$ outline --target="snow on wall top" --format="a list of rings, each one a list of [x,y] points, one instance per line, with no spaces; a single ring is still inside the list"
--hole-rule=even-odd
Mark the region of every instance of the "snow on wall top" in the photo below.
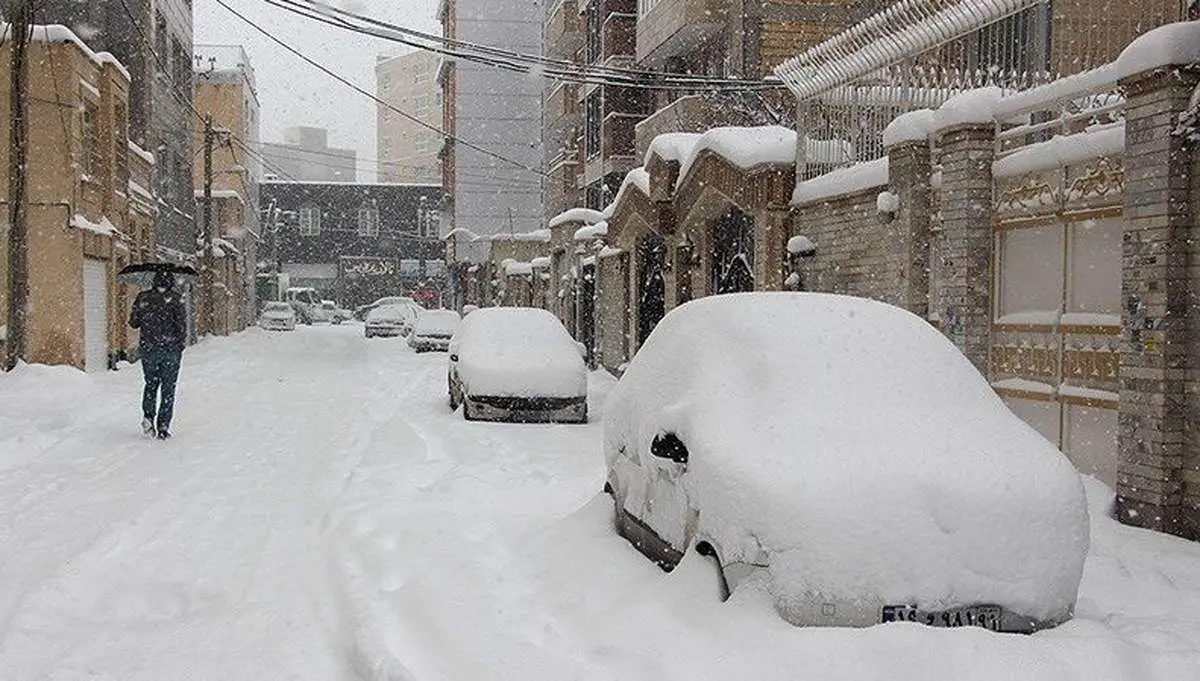
[[[1143,34],[1128,45],[1121,53],[1114,64],[1116,79],[1125,78],[1146,71],[1166,66],[1200,63],[1200,21],[1190,21],[1165,25]]]
[[[650,181],[648,172],[642,167],[638,167],[629,171],[624,178],[613,200],[601,213],[603,220],[611,219],[616,208],[629,186],[634,186],[646,196],[648,197],[650,193],[649,187]]]
[[[700,136],[682,159],[676,187],[682,183],[692,165],[701,152],[708,150],[742,169],[748,169],[765,164],[791,164],[795,162],[796,132],[783,126],[761,126],[757,127],[719,127],[707,131]]]
[[[499,233],[482,237],[479,239],[495,242],[513,241],[518,242],[548,242],[551,238],[551,232],[547,229],[540,229],[527,232],[510,234],[506,233]]]
[[[894,119],[885,129],[883,135],[883,146],[890,147],[909,142],[926,141],[934,130],[935,111],[928,109],[919,109],[902,114]]]
[[[700,133],[681,133],[677,132],[660,134],[652,140],[644,158],[644,164],[648,165],[652,155],[656,155],[666,161],[680,162],[689,153],[701,135]]]
[[[590,225],[579,228],[574,234],[573,239],[576,241],[586,241],[594,238],[606,236],[608,229],[608,223],[602,220],[593,225]]]
[[[871,161],[857,164],[847,168],[839,169],[818,177],[797,183],[791,201],[791,205],[799,205],[843,195],[856,193],[868,189],[887,185],[889,181],[889,169],[887,156]]]
[[[603,220],[603,214],[599,211],[587,208],[578,207],[569,209],[561,213],[550,219],[548,226],[552,228],[560,226],[569,222],[581,222],[587,224],[594,224]]]
[[[993,111],[995,119],[1004,122],[1022,122],[1015,119],[1023,114],[1038,110],[1055,103],[1088,92],[1094,92],[1115,84],[1118,79],[1116,75],[1115,64],[1110,63],[1089,71],[1058,79],[1031,89],[1006,95],[996,106]]]
[[[991,86],[967,91],[953,97],[936,110],[933,116],[934,129],[940,131],[961,125],[982,124],[994,124],[994,112],[1004,93],[999,87]]]
[[[479,236],[471,230],[459,227],[451,230],[442,237],[442,240],[446,240],[455,237],[461,236],[470,241],[475,241],[479,239]]]
[[[53,43],[70,43],[78,48],[96,65],[111,64],[122,74],[126,81],[131,81],[130,73],[123,64],[110,53],[106,52],[97,53],[89,47],[68,27],[58,24],[51,24],[47,25],[31,25],[30,42]],[[0,33],[7,36],[11,31],[11,24],[4,22],[0,22]]]
[[[993,176],[998,177],[1010,177],[1082,162],[1091,159],[1121,154],[1125,147],[1125,121],[1119,122],[1093,127],[1083,132],[1067,136],[1056,136],[1047,141],[1029,145],[993,163]]]
[[[134,153],[145,162],[153,166],[156,162],[155,158],[153,154],[143,149],[131,140],[127,140],[127,148]]]

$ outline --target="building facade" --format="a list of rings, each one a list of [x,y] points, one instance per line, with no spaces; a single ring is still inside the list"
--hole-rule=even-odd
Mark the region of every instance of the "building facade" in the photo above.
[[[70,0],[48,0],[36,4],[38,21],[65,25],[83,38],[91,49],[112,53],[130,73],[129,117],[130,139],[155,156],[154,182],[152,188],[161,209],[156,217],[155,232],[160,255],[187,260],[195,249],[196,225],[192,181],[193,150],[192,63],[193,26],[191,0],[95,0],[87,3]]]
[[[89,371],[102,371],[135,352],[138,336],[125,324],[137,289],[117,283],[116,273],[127,264],[152,258],[155,250],[155,219],[158,207],[148,188],[153,166],[152,156],[130,141],[130,74],[111,54],[94,52],[63,26],[34,27],[28,50],[26,236],[28,309],[25,334],[25,360],[35,363],[71,365]],[[7,69],[0,77],[0,132],[9,135],[9,78]],[[0,192],[7,200],[9,163],[0,166]],[[7,319],[9,290],[0,290],[0,315]],[[0,260],[0,280],[7,276],[6,258]],[[1,60],[9,59],[9,43],[0,48]],[[7,253],[8,229],[0,240]]]
[[[535,229],[543,222],[541,178],[537,171],[542,163],[542,82],[536,78],[472,62],[442,60],[437,73],[443,101],[442,129],[448,133],[438,154],[442,163],[443,206],[443,235],[460,228],[483,236],[499,232],[521,232]],[[444,36],[528,54],[541,54],[543,13],[537,4],[526,0],[443,0],[439,12]],[[487,256],[486,244],[459,244],[457,258],[477,261]],[[502,156],[504,160],[457,142],[455,138]]]
[[[216,271],[210,286],[206,279],[200,282],[198,304],[203,332],[225,335],[242,329],[256,319],[255,282],[258,243],[262,237],[258,210],[261,167],[246,150],[258,148],[260,112],[253,66],[241,45],[196,45],[195,106],[201,114],[212,117],[213,126],[220,131],[214,140],[212,159],[212,219],[205,242],[213,251],[212,265]],[[198,211],[202,217],[205,180],[203,162],[195,165],[194,185]],[[197,138],[203,144],[204,124],[198,120],[194,127]],[[212,320],[207,320],[209,295],[212,299]]]
[[[261,145],[261,152],[267,166],[266,174],[285,181],[320,182],[354,182],[357,178],[357,152],[352,149],[330,147],[328,143],[328,131],[322,128],[302,126],[295,126],[284,129],[284,142],[266,142]]]
[[[438,237],[440,189],[439,185],[291,182],[268,180],[261,184],[260,206],[272,208],[273,222],[265,226],[265,251],[259,256],[288,278],[290,285],[315,287],[324,299],[335,300],[341,307],[352,308],[382,297],[418,293],[440,295],[447,285],[443,243]]]
[[[376,79],[376,96],[396,109],[410,114],[434,129],[421,125],[400,115],[390,108],[381,104],[377,105],[376,127],[377,153],[377,180],[383,182],[439,184],[441,180],[441,171],[437,155],[442,143],[442,137],[436,130],[440,124],[442,116],[441,94],[435,79],[440,59],[438,55],[422,50],[403,55],[377,58],[375,69]]]

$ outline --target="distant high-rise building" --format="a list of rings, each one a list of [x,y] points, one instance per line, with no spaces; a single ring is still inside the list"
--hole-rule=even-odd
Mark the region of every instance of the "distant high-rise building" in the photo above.
[[[541,175],[529,170],[542,166],[542,79],[466,60],[441,60],[437,76],[443,99],[442,129],[449,133],[441,147],[443,202],[443,235],[455,229],[466,229],[478,235],[531,231],[544,226]],[[439,16],[444,36],[527,54],[541,54],[543,13],[541,6],[528,0],[442,0]],[[486,245],[455,240],[455,258],[477,260],[486,255]],[[455,137],[471,145],[454,142]]]
[[[434,129],[423,126],[401,115],[387,106],[377,105],[376,135],[377,143],[377,177],[380,182],[439,184],[442,177],[437,155],[443,138],[436,130],[440,126],[442,115],[440,92],[435,79],[440,57],[425,50],[389,57],[379,56],[376,63],[376,96],[396,109],[411,115]]]
[[[266,163],[266,175],[289,181],[342,182],[355,182],[357,178],[357,152],[352,149],[336,148],[328,146],[328,131],[324,128],[297,126],[284,129],[284,141],[280,143],[263,143],[262,150]]]
[[[128,70],[130,77],[129,112],[129,139],[154,155],[154,191],[160,208],[154,225],[158,247],[173,250],[176,257],[188,257],[194,252],[197,225],[192,184],[194,114],[191,109],[193,94],[193,35],[192,0],[43,0],[37,3],[35,19],[39,24],[65,24],[94,50],[111,52]]]

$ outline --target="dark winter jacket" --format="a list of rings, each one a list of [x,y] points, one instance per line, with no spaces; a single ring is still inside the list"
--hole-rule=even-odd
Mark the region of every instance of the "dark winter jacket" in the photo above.
[[[139,293],[135,301],[129,322],[130,326],[140,331],[139,350],[142,353],[155,350],[183,351],[187,335],[186,310],[179,293],[171,288],[162,293],[157,289],[151,289]]]

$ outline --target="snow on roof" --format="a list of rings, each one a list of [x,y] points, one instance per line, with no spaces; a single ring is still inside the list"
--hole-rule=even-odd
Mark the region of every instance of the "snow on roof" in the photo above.
[[[153,165],[157,162],[153,154],[143,149],[131,140],[127,140],[127,148],[148,164]]]
[[[530,263],[533,268],[547,268],[551,266],[551,258],[546,256],[542,256],[540,257],[536,257],[531,260]]]
[[[1165,66],[1195,64],[1200,62],[1200,21],[1189,21],[1164,25],[1154,29],[1138,37],[1123,50],[1114,63],[1114,77],[1120,79]]]
[[[869,189],[887,185],[889,181],[889,168],[887,156],[882,158],[837,170],[809,180],[798,182],[792,196],[791,205],[798,205],[843,195],[856,193]]]
[[[884,147],[891,147],[910,142],[927,141],[934,129],[934,111],[930,109],[919,109],[902,114],[896,118],[885,128],[882,139]]]
[[[105,52],[97,53],[89,47],[68,27],[58,24],[51,24],[47,25],[31,25],[30,42],[55,43],[70,43],[78,48],[96,65],[111,64],[120,72],[127,81],[131,80],[129,71],[111,53]],[[0,21],[0,34],[7,35],[11,32],[11,25]]]
[[[600,237],[606,236],[608,231],[608,224],[605,220],[598,223],[579,228],[574,234],[573,239],[576,241],[585,241]]]
[[[464,384],[464,393],[475,396],[507,396],[576,397],[586,394],[586,369],[575,343],[557,318],[547,310],[525,307],[494,307],[475,310],[465,318],[454,340],[458,356],[457,371]]]
[[[759,126],[755,127],[719,127],[706,131],[694,143],[692,147],[682,158],[677,187],[683,182],[696,158],[704,151],[710,151],[742,169],[748,169],[765,164],[793,164],[796,157],[796,134],[794,130],[781,126]]]
[[[466,228],[459,227],[451,230],[441,237],[443,241],[453,237],[462,236],[468,240],[473,241],[478,240],[479,236],[474,232]]]
[[[614,199],[601,213],[604,219],[611,219],[614,213],[616,207],[620,202],[628,187],[633,186],[637,187],[645,196],[649,197],[649,173],[642,167],[638,167],[631,170],[625,175]]]
[[[527,232],[510,234],[508,233],[499,233],[480,237],[480,240],[496,242],[547,242],[551,240],[552,235],[549,229],[540,229]]]
[[[685,156],[689,154],[701,135],[700,133],[673,132],[660,134],[652,140],[644,158],[644,165],[648,165],[652,155],[656,155],[665,161],[681,162]]]
[[[240,251],[233,242],[219,237],[213,240],[214,252],[216,252],[218,248],[222,252],[217,255],[221,256],[231,254],[240,254]]]
[[[530,262],[512,261],[504,264],[505,273],[507,276],[526,275],[531,275],[533,271],[533,267]]]
[[[594,224],[603,220],[603,214],[599,211],[587,208],[578,207],[569,209],[561,213],[550,219],[548,226],[552,228],[560,226],[569,222],[581,222],[587,224]]]
[[[211,191],[211,196],[215,199],[235,199],[240,202],[244,203],[241,193],[235,190],[229,189],[215,189]],[[204,198],[204,190],[196,190],[194,194],[196,198]]]
[[[107,236],[119,236],[123,235],[107,217],[101,217],[99,222],[93,222],[81,214],[74,214],[71,218],[69,223],[71,227]]]
[[[936,110],[933,116],[933,128],[939,131],[962,125],[994,123],[994,113],[1005,92],[998,87],[989,86],[966,91],[951,98]]]
[[[1091,159],[1121,154],[1126,146],[1125,121],[1117,122],[1093,127],[1083,132],[1066,136],[1056,136],[1047,141],[1028,145],[994,162],[992,172],[995,177],[1010,177],[1082,162]]]
[[[598,252],[597,257],[602,258],[600,259],[608,258],[619,255],[624,252],[622,249],[609,246],[606,246]]]
[[[604,450],[611,468],[623,456],[636,457],[651,480],[677,464],[648,454],[654,437],[673,432],[690,453],[680,497],[699,513],[700,535],[713,538],[729,562],[755,557],[756,546],[770,550],[766,574],[780,611],[821,602],[846,601],[858,604],[927,603],[928,610],[972,603],[992,603],[1036,619],[1067,619],[1075,604],[1088,544],[1088,520],[1079,475],[1067,458],[1006,407],[984,378],[945,336],[916,315],[878,301],[839,295],[777,292],[721,295],[698,299],[669,311],[636,354],[605,404]],[[663,497],[664,531],[675,533],[676,500]]]

